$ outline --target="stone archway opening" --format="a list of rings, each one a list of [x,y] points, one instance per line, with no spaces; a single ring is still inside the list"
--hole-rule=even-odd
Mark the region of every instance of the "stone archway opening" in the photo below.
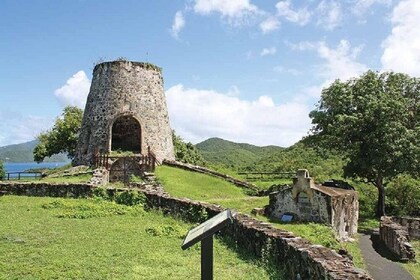
[[[111,141],[111,151],[128,151],[137,154],[141,153],[141,127],[139,123],[136,119],[131,116],[121,116],[116,119],[113,123],[111,132],[112,136]]]

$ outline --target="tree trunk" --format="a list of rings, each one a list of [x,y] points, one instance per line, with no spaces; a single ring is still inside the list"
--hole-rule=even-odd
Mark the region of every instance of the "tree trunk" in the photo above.
[[[383,182],[383,178],[379,177],[378,176],[375,186],[377,187],[378,191],[378,196],[376,212],[376,217],[379,218],[383,216],[385,216],[385,188]]]

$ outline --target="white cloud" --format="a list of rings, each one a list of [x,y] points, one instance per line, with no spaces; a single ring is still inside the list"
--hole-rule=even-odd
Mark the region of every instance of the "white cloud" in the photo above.
[[[174,17],[174,20],[171,29],[171,33],[173,37],[178,38],[179,32],[183,29],[185,25],[185,20],[182,11],[177,11]]]
[[[60,103],[64,106],[70,105],[72,106],[76,106],[83,109],[85,105],[90,86],[90,81],[87,77],[84,71],[79,71],[67,80],[66,84],[59,88],[55,90],[54,94],[58,99]]]
[[[352,48],[348,40],[341,40],[336,48],[329,47],[325,41],[313,42],[304,41],[296,44],[288,43],[287,44],[291,49],[300,51],[311,50],[315,50],[320,58],[326,61],[321,65],[317,71],[317,73],[326,79],[330,82],[336,79],[346,80],[358,76],[368,70],[367,66],[361,63],[357,62],[357,58],[363,47],[362,45]]]
[[[359,16],[363,16],[374,4],[378,4],[385,5],[389,6],[392,2],[392,0],[356,0],[354,6],[352,7],[352,11],[355,15]]]
[[[208,15],[212,13],[219,13],[223,19],[227,19],[230,24],[236,25],[240,25],[249,18],[262,13],[257,6],[253,5],[249,0],[228,0],[230,1],[222,0],[195,0],[195,5],[194,3],[193,9],[196,13],[204,15]]]
[[[323,0],[319,4],[316,9],[317,19],[317,25],[319,25],[323,27],[328,30],[332,30],[336,27],[338,26],[342,19],[342,16],[341,7],[339,3],[335,1],[328,1]]]
[[[306,7],[304,8],[293,10],[293,8],[290,0],[284,0],[286,1],[281,1],[276,4],[277,12],[278,15],[285,18],[287,20],[302,26],[306,25],[309,21],[311,16],[311,14]]]
[[[283,104],[275,104],[269,96],[261,96],[253,101],[243,100],[237,97],[210,90],[188,89],[179,84],[172,87],[166,91],[166,96],[172,127],[184,138],[195,143],[215,136],[234,141],[252,143],[258,145],[267,145],[271,144],[283,146],[289,146],[305,136],[310,127],[309,108],[304,104],[291,102]]]
[[[263,48],[261,52],[260,53],[261,56],[272,55],[276,54],[277,50],[275,47],[271,47],[269,48]]]
[[[280,23],[278,19],[274,17],[270,16],[272,17],[268,17],[268,18],[262,22],[261,22],[259,26],[263,34],[266,34],[274,31],[280,28]]]
[[[393,25],[392,32],[382,44],[384,51],[381,60],[383,70],[391,70],[399,72],[403,72],[415,76],[420,76],[420,0],[407,0],[405,1],[401,1],[393,10],[391,18],[391,21]]]
[[[18,114],[18,117],[8,119],[0,123],[0,147],[7,145],[16,144],[33,140],[41,133],[51,128],[53,124],[53,119],[48,117],[29,115],[30,116],[25,116]]]

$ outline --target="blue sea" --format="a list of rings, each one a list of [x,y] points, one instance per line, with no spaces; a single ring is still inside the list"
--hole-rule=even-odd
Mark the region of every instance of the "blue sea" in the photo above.
[[[11,172],[21,172],[34,168],[54,168],[63,166],[69,163],[70,162],[47,162],[39,163],[39,164],[35,162],[27,162],[25,163],[3,163],[5,170],[6,173]],[[10,177],[17,177],[17,175],[13,174],[14,175]]]

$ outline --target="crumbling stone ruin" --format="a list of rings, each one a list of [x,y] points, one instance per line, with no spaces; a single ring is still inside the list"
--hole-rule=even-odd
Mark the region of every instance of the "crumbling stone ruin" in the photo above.
[[[408,242],[412,239],[419,239],[419,235],[420,231],[419,227],[420,223],[420,218],[398,217],[394,217],[382,216],[380,223],[380,239],[386,246],[400,261],[404,261],[415,260],[415,252],[413,246]],[[410,231],[408,230],[410,227]]]
[[[85,109],[75,157],[73,163],[75,165],[89,165],[94,163],[95,156],[99,153],[105,154],[115,151],[127,151],[136,155],[147,154],[149,148],[155,155],[158,161],[165,159],[174,160],[174,154],[171,129],[169,123],[169,118],[164,93],[162,73],[160,68],[148,63],[125,61],[104,62],[96,65],[93,71],[93,78]]]
[[[269,205],[266,210],[266,214],[272,218],[280,220],[287,221],[291,219],[295,220],[322,223],[332,226],[338,238],[344,240],[352,237],[357,231],[359,207],[357,193],[353,190],[343,189],[321,185],[316,185],[311,177],[309,177],[309,172],[304,169],[299,169],[293,181],[293,185],[284,188],[269,195],[270,200]]]

